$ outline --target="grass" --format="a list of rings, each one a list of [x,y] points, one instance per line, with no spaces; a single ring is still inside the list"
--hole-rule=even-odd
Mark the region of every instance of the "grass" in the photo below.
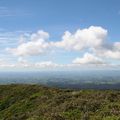
[[[97,90],[69,90],[53,88],[46,87],[38,85],[0,85],[0,120],[120,120],[120,91],[114,90],[107,90],[103,91]]]

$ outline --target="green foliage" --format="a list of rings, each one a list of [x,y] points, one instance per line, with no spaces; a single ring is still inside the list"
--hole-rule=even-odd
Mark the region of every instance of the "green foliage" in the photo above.
[[[68,120],[72,119],[70,120],[72,120],[76,119],[74,120],[79,120],[81,117],[81,111],[78,109],[74,109],[69,111],[63,112],[63,114],[64,118]]]
[[[120,91],[110,90],[103,91],[97,90],[64,90],[52,88],[48,88],[43,86],[35,85],[1,85],[0,88],[0,120],[120,120]]]

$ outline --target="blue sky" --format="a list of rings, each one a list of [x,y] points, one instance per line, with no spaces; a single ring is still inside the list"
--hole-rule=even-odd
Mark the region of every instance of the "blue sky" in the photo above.
[[[16,64],[24,64],[30,66],[27,64],[32,64],[32,65],[37,63],[42,64],[53,64],[57,66],[57,64],[71,64],[75,63],[80,64],[94,64],[98,63],[102,66],[105,64],[120,64],[119,60],[120,50],[119,51],[120,33],[120,1],[118,0],[58,0],[1,0],[0,3],[0,51],[0,55],[1,65],[9,67],[9,63],[12,66],[16,66]],[[74,41],[76,40],[79,45],[83,44],[83,42],[81,44],[81,37],[76,39],[75,35],[79,29],[82,30],[87,29],[89,34],[97,29],[97,33],[92,33],[93,37],[91,38],[98,37],[94,40],[98,41],[101,34],[101,42],[97,48],[97,50],[95,44],[89,45],[86,44],[91,44],[91,42],[86,43],[83,48],[80,49],[81,45],[77,50],[70,44],[69,40],[64,40],[65,45],[62,46],[63,43],[56,43],[62,41],[62,37],[66,35],[63,32],[68,31],[73,35],[69,39]],[[36,53],[30,53],[28,52],[34,49],[34,45],[41,43],[40,41],[36,43],[34,42],[29,44],[32,34],[36,34],[41,38],[37,32],[39,31],[43,31],[49,34],[49,36],[45,45],[50,44],[48,48],[43,48],[41,52],[45,51],[45,53],[38,52]],[[28,48],[26,48],[28,53],[23,53],[22,48],[20,48],[22,44],[25,44]],[[86,38],[86,36],[83,41],[87,41],[90,39],[93,41],[95,41],[90,38]],[[108,42],[104,45],[102,38],[103,38]],[[100,29],[101,33],[97,36],[93,36],[99,32]],[[38,51],[44,46],[38,46]],[[17,54],[17,53],[22,51],[23,55]],[[70,47],[66,51],[66,47],[68,47],[68,43]],[[28,45],[32,46],[29,51]],[[101,53],[105,53],[105,56],[101,55]],[[51,45],[51,42],[54,42],[54,45]],[[107,46],[110,46],[107,44],[111,44],[109,49]],[[50,48],[49,52],[45,50]],[[94,28],[90,28],[90,26],[94,26]],[[107,30],[106,34],[103,30]],[[24,39],[21,44],[19,42]],[[21,51],[18,50],[18,46],[19,47]],[[41,32],[40,35],[45,33]],[[92,48],[95,51],[91,51]],[[78,62],[72,62],[76,60]],[[80,36],[82,34],[79,32]],[[3,64],[7,64],[6,66]],[[104,51],[101,50],[104,49]]]

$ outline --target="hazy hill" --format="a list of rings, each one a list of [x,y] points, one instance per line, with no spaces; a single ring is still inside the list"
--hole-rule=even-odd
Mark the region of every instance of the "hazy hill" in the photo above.
[[[1,85],[0,88],[0,120],[120,120],[120,91],[114,91],[108,90],[104,91],[94,90],[78,90],[80,91],[72,90],[64,90],[52,88],[48,88],[43,86],[33,85]]]

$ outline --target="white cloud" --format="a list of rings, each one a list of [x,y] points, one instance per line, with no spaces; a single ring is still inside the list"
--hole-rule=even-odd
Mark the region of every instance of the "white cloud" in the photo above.
[[[46,32],[42,31],[38,31],[36,34],[32,34],[30,38],[31,38],[30,41],[20,44],[17,48],[7,48],[6,50],[15,55],[20,56],[29,56],[42,54],[46,52],[49,48],[50,46],[49,47],[49,42],[47,42],[48,37],[49,39],[49,34]]]
[[[17,47],[13,48],[7,48],[7,52],[8,51],[14,55],[19,56],[18,63],[18,64],[14,66],[19,66],[21,65],[25,67],[34,67],[38,68],[51,67],[60,67],[75,66],[79,64],[84,65],[86,64],[99,65],[97,64],[102,65],[106,64],[105,60],[109,60],[108,61],[112,59],[119,60],[120,58],[120,42],[117,42],[109,43],[109,41],[107,41],[107,30],[99,26],[90,26],[89,28],[81,29],[79,29],[74,33],[73,34],[68,31],[66,31],[62,38],[62,40],[58,41],[49,41],[49,33],[45,32],[41,30],[36,33],[31,34],[27,34],[27,40],[24,40],[24,37],[21,37],[20,42],[20,43]],[[77,58],[73,60],[73,62],[74,64],[59,65],[50,61],[46,61],[35,63],[30,63],[22,58],[22,57],[27,56],[35,56],[43,54],[46,54],[47,52],[51,52],[53,51],[58,52],[58,48],[60,50],[83,52],[85,51],[84,56],[81,58]],[[53,54],[59,56],[59,52],[58,54]]]
[[[53,61],[43,61],[45,62],[41,62],[35,63],[35,67],[40,68],[52,68],[50,69],[61,66],[57,64],[52,62]]]
[[[41,39],[45,40],[49,38],[49,33],[42,31],[44,30],[39,30],[37,33],[33,33],[31,36],[31,40],[33,41],[37,41]]]
[[[96,50],[96,53],[98,56],[110,59],[116,59],[114,60],[120,59],[120,51],[116,51],[104,49],[102,50]]]
[[[117,60],[118,59],[119,61],[120,57],[120,42],[116,42],[110,45],[112,46],[109,47],[104,46],[104,47],[97,48],[93,48],[93,52],[97,55],[101,57],[108,58],[109,59],[113,59]]]
[[[91,26],[91,27],[84,29],[79,29],[73,34],[68,31],[67,30],[62,38],[62,41],[56,42],[55,45],[57,47],[63,48],[67,50],[80,50],[88,48],[91,48],[96,47],[94,48],[101,46],[103,43],[104,45],[105,40],[107,36],[107,30],[102,28],[102,27],[95,26]]]
[[[95,56],[89,53],[85,53],[83,57],[81,58],[77,58],[74,60],[73,61],[74,64],[104,64],[104,61],[102,59]]]
[[[41,31],[36,32],[38,33],[33,33],[30,37],[30,41],[26,42],[23,43],[23,37],[22,39],[22,44],[21,44],[16,48],[8,48],[7,50],[15,55],[20,56],[27,56],[38,55],[43,53],[47,53],[45,52],[50,50],[47,49],[52,48],[52,49],[57,48],[64,48],[66,50],[73,50],[78,51],[83,50],[87,48],[88,49],[92,48],[96,48],[103,45],[107,36],[107,30],[106,30],[101,27],[95,26],[91,26],[91,27],[84,29],[80,29],[78,30],[73,34],[67,31],[63,36],[61,41],[54,42],[52,41],[47,41],[49,38],[49,34],[47,32]]]

